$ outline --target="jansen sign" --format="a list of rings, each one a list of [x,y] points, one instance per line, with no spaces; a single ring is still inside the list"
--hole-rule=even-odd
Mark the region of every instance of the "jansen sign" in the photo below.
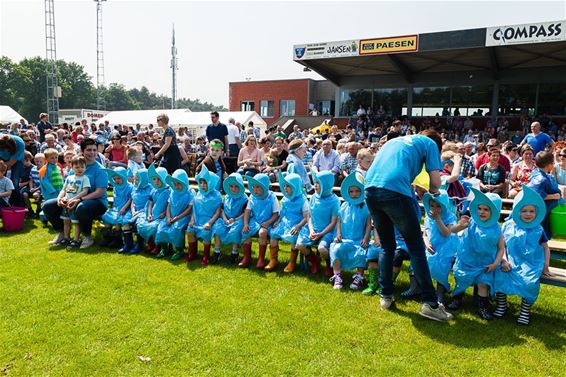
[[[486,46],[499,46],[519,44],[542,43],[549,42],[562,41],[566,40],[566,21],[558,21],[556,22],[550,22],[518,25],[495,27],[487,28],[486,35]]]
[[[358,40],[346,40],[348,41],[327,42],[302,45],[295,45],[293,49],[294,60],[303,60],[327,58],[358,56]]]

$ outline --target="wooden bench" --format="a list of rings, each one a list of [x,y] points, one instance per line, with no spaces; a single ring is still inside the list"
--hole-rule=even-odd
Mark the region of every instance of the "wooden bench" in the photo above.
[[[560,287],[566,288],[566,270],[554,267],[549,267],[550,271],[554,276],[551,277],[543,275],[541,278],[541,283]]]

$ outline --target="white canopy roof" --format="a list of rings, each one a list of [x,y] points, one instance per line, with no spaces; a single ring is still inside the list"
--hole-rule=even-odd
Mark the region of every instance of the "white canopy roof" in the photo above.
[[[202,134],[205,127],[211,123],[210,115],[210,111],[198,112],[192,112],[187,109],[177,109],[173,110],[143,110],[121,111],[114,111],[109,113],[97,122],[105,122],[107,119],[111,125],[115,125],[119,124],[126,125],[135,125],[139,123],[144,126],[151,124],[157,126],[156,118],[159,114],[166,113],[169,117],[169,125],[174,128],[185,127],[192,129],[198,135]],[[227,124],[230,118],[234,118],[235,122],[247,125],[251,120],[260,130],[265,131],[267,124],[255,111],[237,111],[235,112],[219,112],[220,120],[222,123]]]
[[[20,119],[23,119],[27,122],[21,115],[10,107],[8,106],[0,105],[0,124],[16,123],[20,123]]]
[[[157,124],[157,116],[161,114],[168,114],[170,124],[177,124],[181,116],[186,113],[190,113],[190,109],[158,109],[156,110],[138,110],[116,111],[110,112],[105,116],[97,121],[97,123],[102,123],[108,120],[111,125],[115,125],[119,124],[124,125],[137,125],[135,124],[147,125],[152,124],[156,126]]]

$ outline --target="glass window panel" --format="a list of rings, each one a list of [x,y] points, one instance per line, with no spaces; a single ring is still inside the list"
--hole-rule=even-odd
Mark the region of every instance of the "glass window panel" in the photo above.
[[[341,94],[341,103],[340,116],[355,116],[360,105],[365,109],[372,104],[372,89],[359,89],[357,90],[342,90],[340,96]]]
[[[294,116],[295,114],[295,100],[280,100],[280,116]]]
[[[502,84],[499,88],[499,114],[504,115],[510,115],[527,114],[534,115],[536,95],[536,84]]]
[[[274,115],[274,103],[273,101],[265,100],[261,100],[260,103],[260,116],[265,117],[273,117]]]
[[[566,83],[561,83],[545,84],[541,83],[539,87],[539,94],[537,114],[562,115],[566,115]]]

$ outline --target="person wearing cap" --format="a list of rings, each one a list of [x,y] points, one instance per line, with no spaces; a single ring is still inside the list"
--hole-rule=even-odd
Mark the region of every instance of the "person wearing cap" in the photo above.
[[[495,139],[489,139],[489,140],[486,146],[488,152],[478,157],[475,162],[474,166],[476,170],[479,170],[481,166],[489,162],[490,158],[489,156],[489,152],[496,149],[499,153],[498,160],[497,159],[498,164],[502,166],[508,174],[511,170],[511,165],[509,159],[503,155],[499,152],[500,148],[499,142]]]
[[[128,174],[126,169],[122,167],[113,169],[106,169],[109,181],[113,188],[113,196],[114,198],[113,207],[108,209],[102,216],[102,220],[105,226],[102,231],[103,237],[103,242],[100,246],[106,246],[112,248],[117,247],[123,243],[124,246],[117,251],[120,253],[125,253],[129,252],[133,245],[132,236],[132,230],[130,225],[131,219],[131,204],[132,200],[131,195],[133,187],[128,181]],[[115,227],[114,232],[111,227]]]
[[[491,193],[485,194],[475,188],[471,188],[474,197],[469,207],[471,218],[462,215],[459,224],[466,229],[462,233],[457,251],[457,255],[453,270],[456,285],[452,293],[453,300],[448,308],[452,310],[458,310],[461,306],[465,290],[470,286],[477,285],[479,300],[478,315],[485,320],[494,319],[488,309],[488,297],[490,290],[493,295],[494,272],[499,266],[505,250],[505,244],[498,221],[501,210],[502,200],[497,194]]]
[[[285,197],[281,200],[281,209],[279,219],[275,222],[273,227],[270,232],[270,261],[269,265],[265,267],[265,271],[272,271],[276,268],[280,239],[291,244],[291,252],[289,264],[283,269],[287,273],[292,273],[295,269],[298,250],[296,245],[300,229],[306,224],[309,208],[307,198],[303,191],[301,177],[295,173],[285,173],[279,172],[279,176],[278,180],[281,191]]]
[[[371,218],[363,197],[364,187],[364,178],[359,172],[352,172],[343,181],[341,185],[341,195],[344,199],[339,211],[337,221],[335,238],[330,246],[330,257],[333,273],[331,280],[334,289],[342,289],[343,285],[343,280],[341,276],[341,270],[356,270],[349,288],[355,290],[359,290],[363,285],[364,280],[363,277],[366,264],[366,257],[371,235]],[[374,276],[378,270],[373,270]],[[375,277],[371,280],[375,281]]]
[[[220,216],[221,212],[222,199],[220,193],[217,189],[220,181],[220,177],[207,169],[206,165],[202,165],[202,168],[196,178],[199,190],[194,199],[193,204],[193,209],[187,230],[189,245],[189,254],[186,260],[189,262],[197,258],[197,240],[201,240],[204,247],[204,251],[200,262],[204,266],[208,265],[210,259],[210,263],[215,264],[219,261],[220,253],[220,240],[215,240],[215,250],[214,255],[210,258],[210,252],[212,237],[212,228]]]
[[[311,274],[316,275],[320,268],[321,257],[326,260],[325,276],[330,277],[333,271],[331,265],[329,251],[330,245],[335,237],[335,229],[340,208],[340,202],[336,194],[333,193],[334,175],[331,171],[323,171],[319,173],[313,172],[313,176],[315,192],[311,197],[309,203],[309,214],[307,220],[307,226],[302,226],[297,243],[299,251],[304,255],[306,260],[311,264],[310,270]],[[312,250],[312,246],[317,246],[320,257]]]
[[[507,310],[507,295],[516,295],[521,297],[520,313],[516,323],[523,325],[528,325],[530,321],[530,311],[532,306],[537,300],[540,289],[540,278],[542,274],[550,275],[549,269],[550,253],[548,241],[541,223],[545,216],[546,210],[543,199],[533,190],[527,186],[515,198],[511,216],[505,221],[502,230],[506,245],[506,251],[502,259],[502,268],[495,271],[494,288],[497,306],[492,316],[502,318]]]
[[[302,139],[298,138],[293,140],[289,143],[288,150],[289,153],[286,160],[287,164],[287,173],[295,173],[299,175],[301,179],[302,186],[306,192],[312,192],[312,185],[306,169],[305,165],[303,161],[306,153],[307,153],[307,147]]]
[[[137,224],[138,233],[146,242],[147,246],[146,251],[153,255],[157,255],[161,251],[159,246],[155,241],[155,239],[160,222],[165,221],[167,206],[170,193],[170,189],[166,181],[167,174],[167,170],[162,167],[155,168],[153,163],[148,169],[148,174],[149,182],[152,188],[147,206],[145,219],[138,219]]]
[[[244,210],[248,201],[248,197],[245,192],[244,182],[242,176],[238,173],[232,173],[223,181],[223,189],[226,194],[223,200],[221,212],[221,219],[215,222],[212,228],[212,234],[215,239],[215,244],[232,245],[232,250],[229,261],[231,265],[238,262],[238,249],[241,243],[241,238],[243,223]]]
[[[132,193],[132,203],[130,208],[132,216],[130,221],[134,228],[136,223],[144,221],[146,217],[145,209],[150,197],[152,187],[149,185],[148,170],[144,168],[136,171],[134,175],[134,179]],[[143,238],[136,231],[137,242],[130,250],[130,254],[135,254],[141,252],[143,249]]]
[[[435,197],[426,192],[422,200],[425,212],[425,216],[423,236],[427,251],[427,259],[432,279],[436,280],[437,284],[436,290],[439,303],[444,304],[444,294],[450,291],[450,284],[448,278],[454,259],[458,242],[457,233],[465,228],[466,221],[465,219],[458,221],[455,215],[450,209],[449,196],[446,191],[441,190],[441,194]]]
[[[156,233],[155,242],[161,244],[161,252],[155,257],[161,258],[166,256],[166,249],[165,245],[169,244],[174,248],[175,252],[171,258],[172,262],[178,260],[184,257],[185,233],[193,206],[192,205],[195,195],[194,191],[189,186],[189,179],[187,173],[182,169],[178,169],[171,175],[167,175],[165,179],[171,190],[166,211],[166,221],[160,222]]]
[[[267,242],[270,230],[279,217],[280,211],[279,203],[274,193],[269,191],[270,183],[269,177],[266,174],[260,173],[254,177],[246,176],[251,195],[245,208],[242,232],[243,250],[244,257],[238,266],[243,267],[247,267],[251,261],[251,237],[258,236],[259,245],[258,260],[255,268],[262,270],[265,268],[265,258],[267,247]]]

